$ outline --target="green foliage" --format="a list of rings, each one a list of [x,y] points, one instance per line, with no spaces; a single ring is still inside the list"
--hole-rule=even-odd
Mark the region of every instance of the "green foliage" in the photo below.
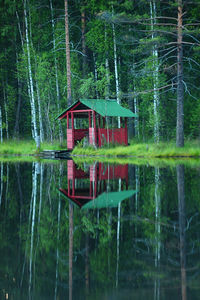
[[[9,140],[2,143],[0,143],[0,154],[3,155],[14,155],[21,156],[25,155],[29,156],[32,155],[36,153],[36,145],[34,141],[32,140]],[[65,146],[61,145],[60,142],[56,141],[53,144],[45,142],[43,143],[41,143],[41,147],[40,149],[41,151],[44,149],[53,150],[57,150],[65,148]]]
[[[79,93],[80,97],[85,98],[94,98],[95,96],[95,81],[94,76],[91,72],[89,75],[88,73],[88,78],[86,79],[82,79],[80,83],[81,83],[80,90],[79,88]]]

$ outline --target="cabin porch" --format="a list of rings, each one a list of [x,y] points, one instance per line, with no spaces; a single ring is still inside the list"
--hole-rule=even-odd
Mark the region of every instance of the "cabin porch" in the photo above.
[[[85,110],[82,112],[73,111],[67,113],[67,147],[69,150],[74,148],[77,143],[86,137],[88,145],[92,145],[97,147],[101,147],[106,144],[113,143],[117,143],[126,145],[128,144],[127,125],[127,118],[120,118],[123,127],[119,128],[112,127],[114,123],[113,120],[114,118],[109,117],[110,123],[107,117],[103,117],[94,111],[90,110]]]

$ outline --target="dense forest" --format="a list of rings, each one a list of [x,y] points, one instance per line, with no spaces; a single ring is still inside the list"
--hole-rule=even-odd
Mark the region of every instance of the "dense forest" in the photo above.
[[[184,146],[184,137],[192,140],[200,137],[200,90],[199,86],[200,64],[200,44],[199,40],[200,0],[106,0],[56,0],[24,0],[20,1],[0,0],[1,19],[0,24],[0,134],[1,142],[6,139],[16,138],[35,139],[40,136],[41,141],[46,140],[52,141],[59,138],[60,142],[66,138],[65,128],[66,124],[55,121],[56,116],[72,103],[81,98],[115,99],[124,106],[138,114],[138,119],[128,121],[129,138],[135,137],[139,140],[145,141],[151,139],[156,142],[174,140],[178,146]]]

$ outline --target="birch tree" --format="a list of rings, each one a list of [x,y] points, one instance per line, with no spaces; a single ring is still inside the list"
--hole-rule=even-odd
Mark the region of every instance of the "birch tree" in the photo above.
[[[22,84],[19,77],[18,62],[19,62],[18,57],[18,53],[16,53],[16,57],[17,71],[17,81],[18,95],[17,104],[16,115],[14,131],[14,137],[18,137],[19,135],[19,128],[20,112],[21,108],[22,94]],[[23,49],[23,41],[21,36],[22,46]],[[21,30],[20,25],[18,22],[18,25],[21,32]],[[16,14],[18,17],[17,11]],[[18,20],[19,22],[19,19]]]
[[[106,78],[105,93],[105,99],[109,99],[110,93],[110,73],[109,66],[108,53],[106,50],[105,65]],[[105,33],[104,31],[105,37],[104,35],[105,41],[105,45],[107,45],[107,26],[105,23]]]
[[[53,41],[53,47],[54,59],[55,75],[56,93],[57,107],[59,113],[60,110],[60,93],[59,89],[58,72],[58,66],[56,54],[56,45],[55,28],[54,14],[53,9],[52,0],[49,0],[50,4],[51,18],[52,31]],[[59,130],[59,137],[61,143],[63,140],[63,134],[60,120],[58,120]]]
[[[117,53],[116,38],[116,34],[114,22],[112,22],[113,41],[113,45],[114,59],[115,78],[116,93],[117,103],[120,104],[120,99],[119,82],[118,70],[117,59]],[[122,127],[120,125],[120,117],[118,117],[118,128]],[[112,6],[112,17],[113,15],[113,4]]]
[[[152,54],[153,60],[153,96],[154,124],[154,140],[155,142],[159,142],[159,116],[158,118],[159,111],[158,113],[159,105],[159,90],[158,92],[159,84],[159,70],[158,51],[156,42],[153,46]],[[152,40],[156,39],[155,38],[155,34],[154,29],[155,31],[157,13],[156,12],[157,9],[156,4],[156,0],[150,0],[150,12],[151,24]]]
[[[38,85],[38,83],[36,80],[36,88],[37,98],[38,108],[39,124],[40,140],[42,143],[44,140],[44,133],[43,126],[42,117],[41,104],[40,93]]]
[[[31,113],[31,118],[32,132],[32,136],[35,141],[37,141],[38,134],[37,131],[36,112],[35,98],[34,93],[33,79],[31,61],[31,55],[30,50],[29,33],[28,27],[27,10],[27,2],[28,1],[24,0],[24,10],[25,28],[26,45],[27,51],[27,61],[28,69],[29,83],[30,95]]]
[[[66,50],[66,58],[67,76],[67,103],[69,107],[72,103],[72,99],[71,82],[71,68],[70,55],[70,51],[69,34],[69,30],[68,13],[68,0],[65,0],[65,32]]]
[[[85,10],[86,9],[82,8],[81,15],[81,29],[82,39],[81,37],[82,43],[82,50],[83,58],[82,65],[82,69],[83,79],[86,75],[86,65],[87,61],[86,50],[86,40],[85,36],[86,30],[86,19]]]

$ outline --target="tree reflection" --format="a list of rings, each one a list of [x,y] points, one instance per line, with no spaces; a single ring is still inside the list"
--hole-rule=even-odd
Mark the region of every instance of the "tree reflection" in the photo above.
[[[186,271],[186,225],[185,204],[185,197],[184,176],[184,165],[179,165],[176,167],[177,173],[177,180],[178,198],[178,202],[179,222],[179,228],[180,248],[180,255],[181,275],[181,286],[182,300],[186,300],[187,298]]]
[[[69,300],[72,300],[73,284],[73,207],[72,203],[69,203]]]
[[[179,299],[181,294],[182,300],[198,298],[199,288],[199,234],[200,226],[198,209],[200,201],[199,188],[199,173],[195,168],[189,170],[182,165],[173,168],[149,167],[143,166],[137,167],[132,164],[127,183],[127,165],[121,166],[97,163],[90,165],[84,163],[77,169],[68,169],[66,160],[56,164],[40,163],[13,165],[9,165],[9,188],[6,192],[6,169],[4,165],[3,188],[0,210],[0,277],[1,281],[0,292],[0,298],[8,294],[10,299],[22,300],[29,299],[90,299],[105,299],[105,292],[111,299],[120,298],[125,290],[124,298],[130,299],[133,294],[136,299],[147,297],[154,299]],[[140,193],[136,198],[134,191],[135,184],[138,188]],[[190,204],[185,207],[187,198]],[[57,190],[63,188],[61,193]],[[139,202],[134,201],[135,197]]]
[[[160,257],[161,239],[161,226],[160,221],[161,217],[161,213],[160,186],[160,172],[159,168],[155,168],[155,268],[157,269],[157,273],[159,272],[160,266]],[[160,298],[160,281],[159,276],[156,276],[155,282],[154,285],[154,298],[155,300],[159,300]]]

